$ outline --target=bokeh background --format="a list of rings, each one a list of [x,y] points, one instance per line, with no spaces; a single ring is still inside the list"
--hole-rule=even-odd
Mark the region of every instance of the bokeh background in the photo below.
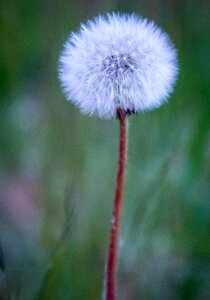
[[[210,299],[210,86],[210,6],[208,1],[178,0],[90,0],[61,0],[42,1],[0,0],[0,182],[0,299],[39,300],[93,300],[102,298],[110,222],[116,174],[118,143],[118,123],[114,120],[103,120],[82,115],[74,106],[66,101],[60,89],[57,77],[58,56],[71,30],[76,30],[81,22],[100,14],[111,11],[134,12],[153,20],[169,34],[178,49],[180,72],[175,91],[167,104],[156,110],[130,117],[129,151],[119,265],[118,299],[126,300],[151,299]]]

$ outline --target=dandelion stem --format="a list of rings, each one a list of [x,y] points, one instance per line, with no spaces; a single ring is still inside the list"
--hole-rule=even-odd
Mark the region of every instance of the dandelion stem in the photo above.
[[[120,224],[122,207],[123,193],[124,181],[126,164],[127,152],[127,143],[128,125],[128,121],[126,117],[121,115],[120,120],[120,129],[119,152],[118,169],[116,186],[112,216],[110,235],[110,239],[108,257],[107,271],[106,286],[106,300],[115,300],[116,292],[117,270],[118,253],[119,243]]]

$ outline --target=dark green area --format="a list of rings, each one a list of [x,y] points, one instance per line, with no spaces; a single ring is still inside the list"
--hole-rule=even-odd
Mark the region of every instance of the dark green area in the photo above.
[[[134,12],[153,20],[170,35],[178,50],[180,73],[175,90],[168,103],[156,110],[130,117],[129,150],[124,210],[121,234],[122,242],[119,265],[119,299],[168,299],[173,300],[210,299],[210,17],[210,6],[208,1],[174,1],[120,0],[34,1],[9,0],[0,2],[0,196],[0,239],[2,272],[0,278],[0,300],[10,294],[11,299],[35,300],[92,300],[101,298],[103,287],[110,221],[116,173],[118,144],[118,123],[114,120],[107,121],[85,116],[63,98],[57,77],[58,56],[71,30],[76,30],[82,21],[108,11]]]

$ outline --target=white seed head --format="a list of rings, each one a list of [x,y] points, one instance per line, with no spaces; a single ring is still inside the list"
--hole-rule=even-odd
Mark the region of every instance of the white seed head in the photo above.
[[[81,25],[80,29],[77,33],[72,33],[66,43],[63,51],[60,56],[59,73],[59,77],[64,91],[68,99],[77,105],[85,114],[95,114],[101,117],[108,118],[115,116],[118,109],[121,109],[128,114],[140,111],[153,109],[159,106],[166,101],[173,88],[178,72],[176,51],[170,41],[168,36],[152,23],[136,15],[122,15],[113,13],[98,17],[93,20]]]

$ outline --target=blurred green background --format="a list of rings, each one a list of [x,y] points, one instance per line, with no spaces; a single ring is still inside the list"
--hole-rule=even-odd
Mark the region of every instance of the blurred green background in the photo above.
[[[118,299],[126,300],[133,299],[210,299],[210,101],[210,6],[208,1],[154,0],[107,0],[62,0],[40,1],[0,0],[0,7],[0,216],[0,299],[43,300],[93,300],[102,298],[110,222],[116,174],[118,143],[118,122],[112,119],[108,121],[82,115],[74,106],[66,101],[61,91],[57,77],[58,56],[70,32],[77,29],[80,23],[96,15],[111,11],[134,12],[153,20],[169,34],[178,49],[180,72],[175,91],[167,104],[156,110],[130,117],[129,151],[119,265]]]

